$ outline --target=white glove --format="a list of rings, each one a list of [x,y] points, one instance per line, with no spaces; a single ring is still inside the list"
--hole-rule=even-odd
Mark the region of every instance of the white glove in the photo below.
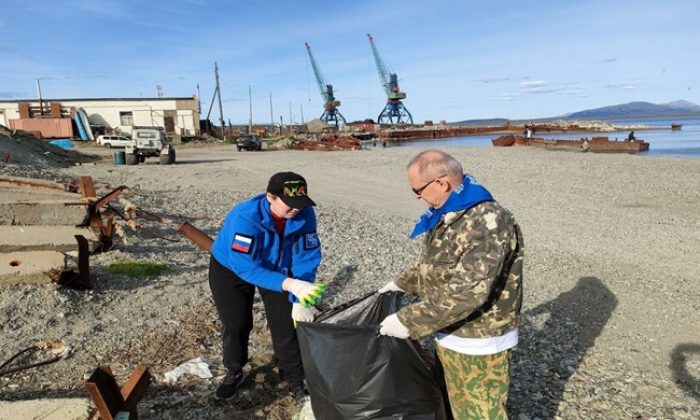
[[[288,291],[298,298],[301,305],[306,307],[319,303],[326,288],[324,284],[316,283],[311,283],[306,281],[289,278],[285,280],[287,292]]]
[[[380,324],[380,329],[379,333],[382,335],[394,337],[402,339],[407,339],[410,335],[409,330],[401,323],[396,314],[388,315]]]
[[[383,293],[392,292],[403,292],[405,291],[398,286],[397,286],[394,281],[391,281],[377,291],[381,294]]]
[[[296,322],[312,322],[318,312],[318,311],[315,307],[311,306],[307,308],[298,303],[293,303],[291,317]]]

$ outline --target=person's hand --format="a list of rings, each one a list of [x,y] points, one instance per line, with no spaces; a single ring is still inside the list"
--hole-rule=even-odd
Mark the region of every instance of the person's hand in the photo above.
[[[299,301],[302,306],[307,307],[320,302],[326,289],[326,285],[319,283],[311,283],[306,281],[290,278],[284,280],[282,287],[284,290],[288,291],[298,298]]]
[[[292,307],[292,311],[291,315],[294,322],[312,322],[318,313],[318,311],[315,307],[311,306],[307,308],[298,303],[294,303]]]
[[[398,286],[397,286],[394,281],[390,281],[385,285],[381,288],[379,289],[377,293],[381,293],[379,294],[390,292],[403,292],[405,291]]]
[[[394,337],[402,339],[407,339],[410,335],[409,330],[401,323],[396,314],[393,314],[386,317],[380,324],[380,329],[379,333],[382,335]]]

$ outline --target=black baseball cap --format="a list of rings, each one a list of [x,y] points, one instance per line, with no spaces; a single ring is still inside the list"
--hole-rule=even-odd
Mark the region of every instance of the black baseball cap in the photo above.
[[[270,179],[267,188],[267,192],[279,197],[286,205],[292,208],[301,209],[316,205],[308,196],[308,188],[305,178],[298,174],[293,172],[280,172],[273,175]]]

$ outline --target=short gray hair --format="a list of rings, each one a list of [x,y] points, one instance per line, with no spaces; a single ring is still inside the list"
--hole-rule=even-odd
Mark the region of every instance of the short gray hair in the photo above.
[[[418,168],[419,175],[424,179],[437,176],[446,175],[453,179],[459,179],[463,178],[464,174],[462,165],[452,155],[436,149],[430,149],[422,152],[415,156],[406,166],[407,170],[415,166]]]

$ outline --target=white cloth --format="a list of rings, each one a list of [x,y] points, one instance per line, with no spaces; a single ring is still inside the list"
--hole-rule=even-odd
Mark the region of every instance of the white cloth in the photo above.
[[[499,353],[517,346],[518,342],[518,329],[514,329],[505,334],[496,337],[480,338],[465,338],[450,334],[441,333],[439,332],[434,334],[437,343],[443,347],[459,353],[471,355],[487,355]]]

